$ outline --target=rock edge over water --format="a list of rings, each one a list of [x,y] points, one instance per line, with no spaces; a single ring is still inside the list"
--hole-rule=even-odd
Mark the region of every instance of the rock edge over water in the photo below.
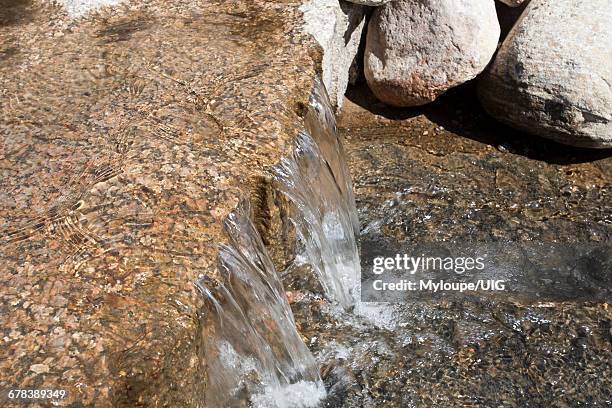
[[[282,235],[269,232],[280,227],[267,172],[292,150],[317,69],[318,46],[302,30],[303,21],[298,2],[238,1],[196,1],[152,0],[94,14],[79,20],[70,20],[63,9],[45,2],[14,2],[0,13],[0,136],[2,140],[0,190],[0,389],[66,389],[68,396],[61,405],[117,407],[152,406],[197,407],[206,391],[205,356],[201,354],[201,298],[192,284],[203,274],[214,278],[218,272],[218,244],[229,243],[221,224],[242,198],[252,199],[254,221],[267,243]]]

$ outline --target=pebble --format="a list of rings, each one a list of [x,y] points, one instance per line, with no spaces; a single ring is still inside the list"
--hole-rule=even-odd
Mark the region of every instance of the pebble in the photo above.
[[[34,365],[30,366],[30,371],[35,372],[33,373],[39,374],[48,373],[49,371],[49,366],[45,364],[32,364]]]

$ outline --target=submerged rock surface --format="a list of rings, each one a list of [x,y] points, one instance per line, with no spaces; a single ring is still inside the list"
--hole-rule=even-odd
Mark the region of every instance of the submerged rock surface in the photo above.
[[[560,2],[552,0],[534,0],[526,8],[517,24],[502,45],[490,69],[483,78],[480,88],[480,97],[485,108],[493,117],[518,129],[566,144],[581,147],[606,148],[612,147],[612,32],[608,29],[612,24],[612,12],[606,0]]]
[[[201,297],[193,285],[200,276],[215,277],[218,272],[218,244],[229,243],[221,223],[243,198],[253,200],[253,220],[267,244],[284,238],[271,232],[280,225],[267,178],[269,169],[291,152],[318,67],[311,56],[317,45],[301,29],[303,23],[298,2],[240,1],[154,1],[101,12],[79,20],[68,19],[63,9],[46,2],[10,1],[0,12],[0,133],[1,137],[0,218],[0,389],[66,389],[69,397],[52,403],[76,406],[158,406],[193,407],[200,404],[206,391],[206,356],[201,353]],[[280,250],[274,257],[280,264],[285,255]]]
[[[500,29],[493,0],[398,0],[376,9],[369,23],[365,53],[365,77],[372,91],[381,101],[394,106],[417,106],[431,102],[448,89],[470,80],[484,70],[496,50]]]

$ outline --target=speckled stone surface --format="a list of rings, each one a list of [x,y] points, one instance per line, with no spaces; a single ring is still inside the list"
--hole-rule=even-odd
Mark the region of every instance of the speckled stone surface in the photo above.
[[[313,42],[301,32],[300,0],[179,1],[165,0],[139,1],[78,20],[69,20],[61,8],[44,3],[10,0],[0,12],[0,393],[1,407],[14,403],[6,399],[8,389],[66,389],[69,395],[59,405],[86,406],[196,406],[205,389],[204,357],[199,354],[198,296],[192,282],[200,275],[216,273],[217,245],[225,240],[220,223],[242,198],[253,195],[271,167],[291,149],[301,109],[310,92],[319,54]]]

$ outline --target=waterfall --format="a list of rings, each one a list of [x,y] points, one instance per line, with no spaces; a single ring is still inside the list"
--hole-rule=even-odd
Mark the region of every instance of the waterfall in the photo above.
[[[347,310],[354,305],[360,277],[360,264],[356,237],[359,230],[359,225],[350,177],[341,141],[337,133],[335,117],[322,82],[317,81],[311,96],[305,120],[306,131],[299,133],[295,149],[291,156],[284,159],[275,171],[277,188],[285,194],[297,209],[292,219],[304,251],[300,258],[313,267],[329,299],[337,302]]]
[[[315,406],[325,393],[314,358],[301,339],[296,329],[292,313],[279,277],[269,257],[262,241],[249,216],[250,212],[249,203],[245,201],[225,220],[225,228],[231,244],[220,247],[220,267],[221,277],[217,282],[205,279],[198,282],[197,286],[207,302],[208,307],[203,319],[204,358],[207,365],[208,379],[206,397],[206,407],[213,408],[247,406],[247,401],[252,406],[266,408],[307,407]]]
[[[224,226],[230,243],[220,247],[220,278],[213,280],[204,278],[196,284],[207,304],[202,320],[203,356],[207,370],[206,406],[210,408],[249,406],[271,408],[314,407],[326,394],[314,358],[299,336],[281,280],[251,219],[248,201],[244,201],[226,220]],[[338,137],[334,115],[322,82],[316,81],[305,117],[305,130],[298,134],[293,152],[273,170],[276,188],[285,194],[294,207],[292,222],[303,250],[298,259],[312,266],[329,299],[348,309],[354,305],[359,282],[360,268],[356,237],[359,228],[352,187],[341,141]]]

